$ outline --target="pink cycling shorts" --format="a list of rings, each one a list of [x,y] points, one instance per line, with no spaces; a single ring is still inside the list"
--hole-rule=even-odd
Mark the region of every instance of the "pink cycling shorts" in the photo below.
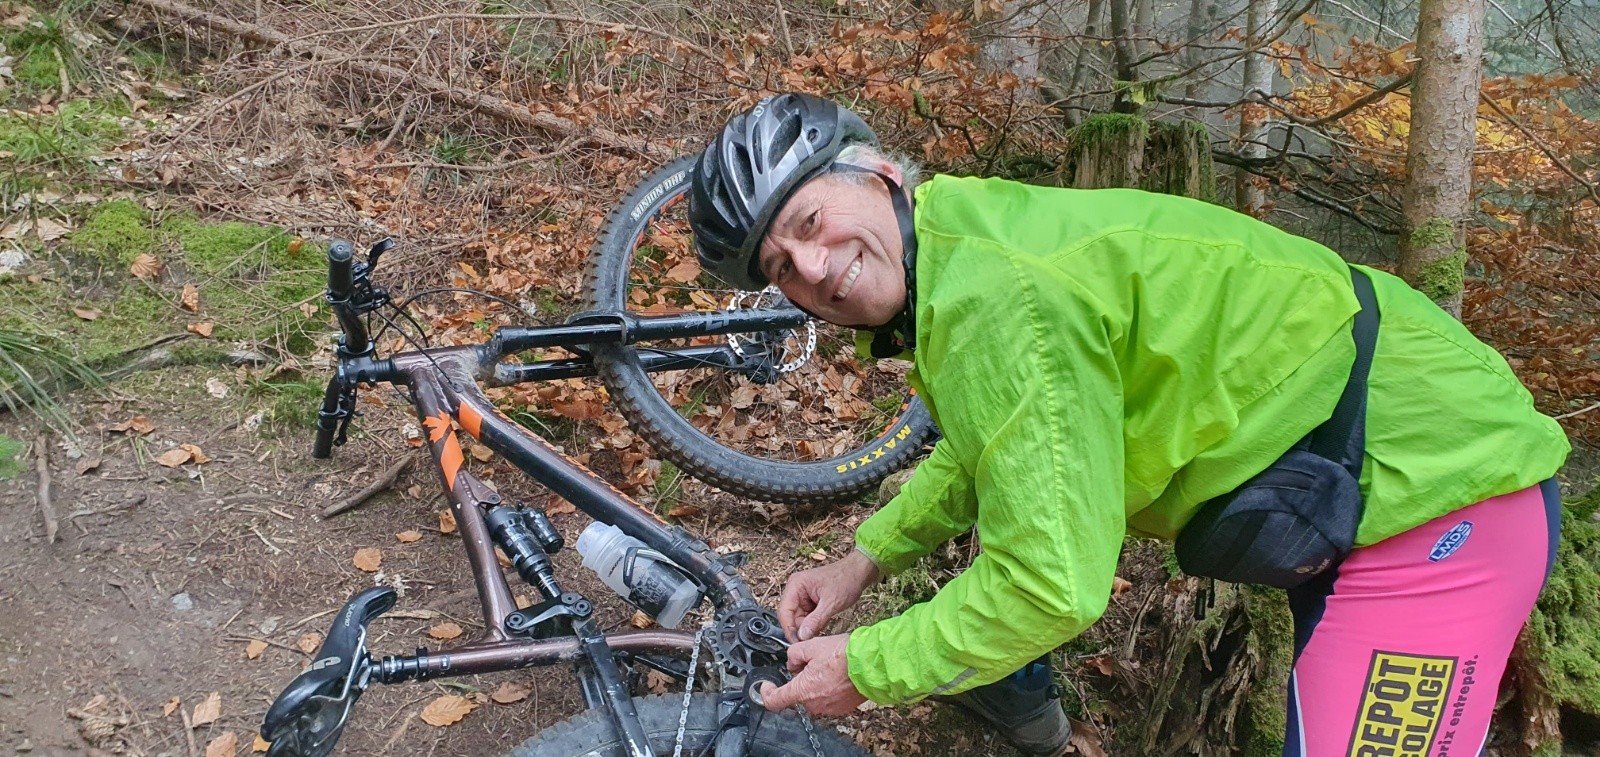
[[[1537,486],[1485,500],[1350,554],[1335,570],[1289,592],[1295,617],[1297,654],[1289,686],[1289,720],[1284,757],[1476,757],[1481,754],[1509,653],[1551,569],[1559,532],[1560,506],[1554,479]]]

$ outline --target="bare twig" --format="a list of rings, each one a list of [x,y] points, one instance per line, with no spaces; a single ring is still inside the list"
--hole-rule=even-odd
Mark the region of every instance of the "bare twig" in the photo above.
[[[282,70],[238,90],[211,105],[205,113],[189,118],[186,124],[169,139],[170,143],[176,143],[200,124],[209,123],[229,104],[276,81],[302,71],[321,66],[339,65],[354,60],[360,56],[347,56],[339,58],[314,60]]]
[[[187,742],[189,757],[195,757],[199,754],[196,743],[194,732],[195,727],[186,708],[180,706],[179,710]]]
[[[1581,409],[1560,415],[1554,417],[1557,420],[1561,420],[1569,418],[1592,411],[1600,407],[1600,402],[1597,402]]]
[[[352,27],[347,27],[316,32],[293,38],[288,41],[296,44],[319,36],[336,35],[343,38],[351,33],[418,24],[441,20],[484,20],[500,22],[545,20],[591,26],[655,36],[672,42],[720,64],[720,59],[709,50],[690,41],[670,33],[649,27],[553,13],[484,14],[466,13],[441,13]]]
[[[596,126],[582,126],[567,118],[548,112],[534,112],[527,107],[501,98],[469,91],[453,85],[440,78],[381,63],[354,60],[347,63],[349,70],[371,79],[402,83],[430,96],[491,117],[566,137],[582,137],[615,149],[622,149],[660,161],[672,156],[667,148]],[[258,43],[279,46],[302,57],[314,57],[320,48],[314,45],[297,41],[272,28],[234,20],[172,0],[130,0],[135,4],[159,13]]]
[[[410,111],[415,102],[415,98],[407,98],[402,104],[389,131],[382,142],[374,149],[374,154],[381,154],[388,149],[404,126]]]
[[[577,138],[570,138],[549,151],[541,154],[490,165],[461,165],[426,161],[410,162],[386,163],[370,166],[371,170],[401,168],[416,168],[436,170],[451,170],[465,172],[494,172],[518,166],[551,159],[570,153],[581,146],[582,140]],[[309,299],[326,296],[320,292]]]
[[[408,455],[389,469],[377,480],[354,495],[321,511],[320,516],[325,519],[354,508],[362,504],[373,496],[392,487],[401,475],[416,459],[416,455]]]
[[[60,100],[64,102],[70,96],[70,85],[66,66],[59,46],[52,46],[52,52],[54,56],[59,76]]]
[[[38,479],[37,498],[45,525],[47,543],[56,543],[59,526],[59,521],[51,497],[51,478],[48,453],[49,441],[47,435],[39,435],[34,446],[38,467]]]

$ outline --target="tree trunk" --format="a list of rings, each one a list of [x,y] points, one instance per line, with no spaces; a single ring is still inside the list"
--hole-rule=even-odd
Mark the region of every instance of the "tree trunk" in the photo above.
[[[1150,125],[1137,115],[1119,113],[1093,115],[1073,130],[1068,162],[1072,170],[1070,186],[1087,189],[1098,188],[1139,187],[1143,179],[1144,156]]]
[[[1113,108],[1114,113],[1131,114],[1137,112],[1139,104],[1131,95],[1132,88],[1138,77],[1132,50],[1130,9],[1129,4],[1134,0],[1108,0],[1110,12],[1110,32],[1113,42],[1114,78],[1117,91]]]
[[[1202,49],[1202,43],[1209,43],[1215,36],[1217,5],[1216,0],[1191,0],[1186,29],[1187,43],[1184,48],[1183,65],[1185,69],[1198,69],[1191,73],[1185,85],[1185,98],[1192,100],[1200,99],[1203,92],[1203,84],[1207,78],[1204,70],[1199,67],[1207,52]]]
[[[990,70],[998,72],[1012,72],[1021,82],[1018,92],[1023,99],[1034,100],[1040,96],[1035,81],[1039,74],[1041,51],[1036,29],[1042,17],[1044,5],[1036,0],[1009,0],[1002,5],[1000,20],[993,27],[993,37],[981,48],[980,63]]]
[[[1407,281],[1452,314],[1460,317],[1462,284],[1466,258],[1464,225],[1471,194],[1471,174],[1484,40],[1484,0],[1423,0],[1419,13],[1416,54],[1418,58],[1416,76],[1412,90],[1410,135],[1408,142],[1406,179],[1402,197],[1402,225],[1399,272]]]
[[[1272,64],[1263,51],[1245,55],[1242,90],[1246,103],[1241,109],[1239,138],[1241,145],[1240,153],[1246,160],[1265,158],[1270,124],[1266,118],[1267,108],[1258,101],[1272,95],[1274,76]],[[1270,29],[1277,7],[1277,0],[1250,0],[1247,13],[1247,34],[1245,43],[1247,47],[1254,47],[1260,44]],[[1235,175],[1236,208],[1242,212],[1259,217],[1263,211],[1265,200],[1264,192],[1247,169],[1238,168]]]
[[[1099,59],[1100,44],[1095,38],[1102,32],[1101,16],[1103,16],[1104,0],[1089,0],[1084,25],[1084,38],[1080,42],[1077,50],[1074,55],[1074,60],[1065,93],[1066,97],[1076,97],[1083,82],[1087,62],[1092,54],[1095,59]],[[1076,120],[1071,110],[1066,110],[1069,125],[1075,124]],[[1086,107],[1090,104],[1080,98],[1078,102]]]

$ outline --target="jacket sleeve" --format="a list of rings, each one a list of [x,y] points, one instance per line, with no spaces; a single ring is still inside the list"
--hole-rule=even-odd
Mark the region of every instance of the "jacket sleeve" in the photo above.
[[[977,500],[974,494],[972,477],[963,470],[950,451],[950,447],[941,441],[918,467],[899,494],[880,510],[858,526],[855,538],[857,547],[875,562],[879,569],[889,576],[902,572],[917,560],[950,539],[969,530],[977,519]]]
[[[945,424],[948,472],[969,467],[982,552],[967,571],[944,586],[933,599],[892,618],[853,631],[847,650],[849,675],[861,693],[877,703],[893,703],[958,692],[999,679],[1085,630],[1105,611],[1125,529],[1122,385],[1113,347],[1115,327],[1088,296],[1057,271],[998,253],[963,273],[963,283],[974,295],[954,304],[936,329],[947,337],[927,358],[940,362],[929,392],[937,396]],[[909,492],[862,526],[868,551],[877,548],[891,563],[961,523],[941,506],[938,517],[905,518],[916,492]],[[911,533],[884,533],[903,524],[912,526]]]

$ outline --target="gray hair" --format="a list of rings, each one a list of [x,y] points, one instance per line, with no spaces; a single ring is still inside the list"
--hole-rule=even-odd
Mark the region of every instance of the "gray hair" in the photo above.
[[[906,156],[898,153],[888,153],[870,145],[859,143],[843,147],[835,162],[864,167],[882,161],[892,165],[901,173],[901,186],[909,194],[921,180],[923,172],[922,166]],[[840,172],[832,174],[834,178],[848,183],[860,185],[867,183],[873,175],[856,172]]]

